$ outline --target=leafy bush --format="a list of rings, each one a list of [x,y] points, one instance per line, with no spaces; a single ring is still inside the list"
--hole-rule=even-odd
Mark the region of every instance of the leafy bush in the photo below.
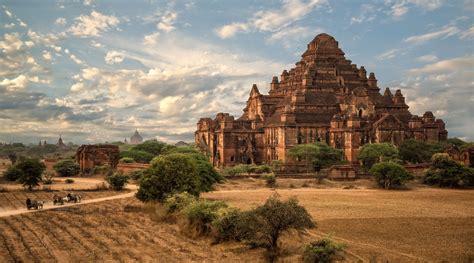
[[[67,180],[66,178],[64,182],[67,184],[71,184],[75,182],[73,179],[69,178]]]
[[[106,164],[101,166],[99,165],[94,167],[92,171],[92,174],[97,175],[104,175],[109,176],[113,174],[113,170],[111,166],[108,164]]]
[[[73,160],[69,159],[65,159],[67,160],[62,160],[57,162],[53,167],[54,170],[61,176],[66,177],[70,176],[74,176],[78,174],[80,169],[79,165]]]
[[[325,262],[333,262],[337,260],[343,260],[344,258],[342,253],[345,246],[344,244],[335,242],[328,238],[325,238],[320,240],[311,242],[305,246],[303,257],[304,262],[310,263]]]
[[[245,164],[239,164],[237,165],[232,167],[228,167],[224,169],[223,174],[227,176],[236,176],[244,174],[259,174],[268,173],[272,172],[272,168],[270,166],[266,165],[261,165],[249,164],[251,165]]]
[[[200,182],[197,173],[196,165],[192,158],[184,154],[170,154],[160,156],[154,159],[142,178],[139,184],[140,186],[136,196],[140,200],[145,202],[155,200],[160,201],[164,201],[166,197],[175,193],[183,192],[187,192],[193,195],[198,196],[200,192]]]
[[[12,165],[14,166],[10,166],[3,174],[3,178],[6,180],[11,181],[16,181],[21,177],[22,173],[22,171],[15,166],[17,165]]]
[[[437,185],[440,187],[453,187],[474,186],[474,169],[466,167],[459,163],[453,160],[446,154],[439,153],[432,156],[432,163],[425,175],[424,182],[431,185]]]
[[[136,161],[132,158],[128,157],[124,157],[120,159],[119,162],[122,163],[133,163]]]
[[[369,172],[372,176],[373,175],[378,185],[387,189],[391,188],[393,186],[399,186],[403,185],[407,182],[414,179],[414,177],[406,171],[406,169],[401,165],[391,161],[386,162],[381,162],[373,165]]]
[[[225,202],[221,201],[198,200],[189,204],[185,209],[184,213],[188,222],[188,225],[194,233],[192,234],[199,235],[207,235],[211,233],[213,222],[217,219],[233,211],[233,209],[228,207],[228,206]]]
[[[123,189],[126,185],[128,183],[129,177],[124,175],[120,173],[116,173],[111,176],[106,177],[106,180],[114,190],[119,191]]]
[[[175,194],[167,198],[164,204],[168,213],[173,213],[181,211],[191,204],[197,200],[196,197],[186,192],[182,192],[182,193]]]
[[[308,170],[314,171],[318,173],[322,169],[342,162],[342,151],[334,148],[324,143],[317,142],[312,144],[302,144],[296,145],[289,150],[289,156],[293,158],[298,161],[304,162]]]
[[[144,171],[142,170],[135,170],[130,172],[129,171],[128,175],[131,179],[139,181],[137,180],[139,180],[143,177],[144,173]]]

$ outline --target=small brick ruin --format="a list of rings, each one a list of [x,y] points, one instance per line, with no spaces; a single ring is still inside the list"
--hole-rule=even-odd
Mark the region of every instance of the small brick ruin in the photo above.
[[[109,165],[112,169],[116,168],[119,161],[120,155],[119,147],[115,145],[81,145],[77,150],[76,159],[80,166],[81,173],[88,173],[92,171],[96,166],[100,166]]]

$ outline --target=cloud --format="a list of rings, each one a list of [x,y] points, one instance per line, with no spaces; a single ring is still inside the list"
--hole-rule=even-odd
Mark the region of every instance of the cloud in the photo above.
[[[56,25],[62,25],[62,26],[66,25],[67,21],[65,18],[59,17],[61,18],[57,18],[55,22]]]
[[[7,91],[14,91],[24,89],[28,83],[28,78],[24,75],[19,75],[19,76],[13,79],[6,79],[8,78],[3,79],[0,83],[0,87],[1,86],[5,87]]]
[[[9,23],[11,24],[6,24],[5,23],[4,28],[9,29],[13,28],[15,25],[14,23]]]
[[[120,20],[116,17],[111,15],[112,16],[105,15],[100,13],[96,11],[92,11],[90,15],[82,15],[76,18],[75,19],[75,23],[69,28],[68,32],[75,36],[82,37],[98,36],[107,31],[115,27],[119,24]]]
[[[51,53],[45,50],[44,50],[42,55],[45,60],[50,61],[52,58]]]
[[[468,56],[466,57],[461,57],[445,60],[440,61],[430,64],[423,66],[425,67],[412,69],[411,68],[410,72],[415,74],[426,73],[430,73],[446,71],[453,71],[469,69],[472,71],[474,68],[474,56]]]
[[[272,34],[267,40],[268,43],[282,43],[285,48],[293,48],[300,45],[298,43],[305,42],[302,40],[306,40],[311,37],[318,33],[324,32],[324,29],[320,28],[312,28],[297,26],[293,27],[288,27],[281,30]]]
[[[70,57],[70,59],[74,62],[79,65],[83,64],[84,62],[78,58],[73,54],[71,54]]]
[[[116,51],[109,51],[104,58],[107,64],[117,64],[121,63],[124,59],[124,55],[120,52]]]
[[[385,3],[390,6],[391,9],[389,13],[392,16],[397,19],[402,17],[410,11],[414,7],[418,8],[425,12],[436,10],[442,6],[444,1],[442,0],[386,0]]]
[[[474,37],[474,26],[472,26],[467,30],[465,31],[460,34],[460,38],[463,39],[472,40]]]
[[[225,39],[233,37],[239,32],[247,32],[249,29],[249,25],[245,23],[231,23],[233,24],[226,25],[216,29],[216,33],[220,38]]]
[[[377,61],[378,60],[382,60],[391,59],[395,57],[401,53],[402,52],[398,49],[392,49],[376,56]]]
[[[21,51],[23,48],[23,42],[20,37],[18,33],[12,33],[10,34],[4,34],[3,38],[4,39],[0,41],[0,50],[5,54],[12,54]]]
[[[76,92],[81,91],[84,87],[84,83],[80,82],[78,83],[76,83],[71,86],[71,90],[72,92]]]
[[[234,36],[240,32],[247,32],[253,29],[263,32],[275,32],[280,30],[303,18],[314,9],[327,2],[324,0],[310,0],[306,1],[300,0],[285,0],[279,9],[275,9],[266,11],[259,11],[251,18],[250,18],[245,22],[235,22],[216,29],[215,31],[218,36],[222,38],[229,38]]]
[[[144,45],[151,46],[153,46],[157,44],[160,34],[160,32],[156,32],[149,35],[145,35],[143,39],[143,41]]]
[[[436,55],[430,54],[428,55],[421,56],[416,58],[416,61],[423,62],[433,62],[439,59],[438,58]]]
[[[10,11],[5,9],[4,11],[7,16],[11,18],[12,17],[12,13]]]
[[[90,6],[92,4],[92,0],[84,0],[83,3],[84,6]]]
[[[442,29],[438,31],[432,32],[425,34],[412,36],[405,39],[403,41],[407,43],[420,44],[436,39],[445,39],[451,36],[458,34],[460,31],[457,27],[453,26],[449,26]]]
[[[175,12],[168,11],[161,17],[161,21],[157,24],[157,28],[163,31],[168,33],[174,30],[175,29],[174,25],[175,21],[177,18],[177,13]]]

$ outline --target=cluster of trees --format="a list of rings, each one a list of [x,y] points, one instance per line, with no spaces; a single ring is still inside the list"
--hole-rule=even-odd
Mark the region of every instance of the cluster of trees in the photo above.
[[[190,148],[188,147],[178,147],[154,140],[147,140],[141,144],[135,145],[120,152],[121,162],[126,163],[135,162],[144,163],[148,163],[156,157],[160,155],[168,153],[173,152],[178,148]]]
[[[75,153],[77,146],[70,143],[67,148],[61,148],[54,144],[47,144],[42,146],[34,145],[26,145],[22,143],[14,143],[8,144],[0,145],[0,157],[4,158],[8,158],[13,164],[21,158],[37,159],[48,158],[55,158],[64,157],[68,158],[75,155]]]
[[[463,165],[451,159],[447,154],[441,153],[446,149],[447,145],[455,145],[460,148],[465,147],[470,147],[471,145],[459,139],[450,139],[446,142],[436,144],[413,140],[408,140],[403,143],[397,149],[394,145],[387,143],[381,143],[367,144],[362,147],[358,157],[364,167],[375,179],[378,184],[387,189],[396,186],[402,186],[407,182],[415,178],[408,173],[402,164],[405,163],[422,163],[431,162],[431,165],[424,178],[425,183],[442,187],[474,186],[474,170]]]

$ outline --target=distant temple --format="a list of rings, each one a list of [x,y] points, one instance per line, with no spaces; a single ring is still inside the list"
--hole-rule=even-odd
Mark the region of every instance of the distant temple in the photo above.
[[[65,148],[67,147],[63,142],[61,135],[62,134],[60,134],[57,144],[57,146],[61,148]]]
[[[281,160],[286,163],[292,162],[288,155],[288,150],[295,145],[316,142],[324,142],[343,151],[346,160],[356,163],[360,147],[367,143],[389,142],[398,145],[405,140],[412,139],[433,142],[447,140],[447,132],[443,120],[435,118],[432,112],[425,112],[421,118],[411,114],[400,89],[393,92],[388,88],[381,95],[374,72],[368,75],[363,65],[359,68],[345,57],[336,40],[328,34],[318,34],[308,45],[299,62],[290,71],[284,70],[279,77],[273,77],[268,95],[261,94],[255,83],[251,89],[243,115],[237,119],[227,113],[218,113],[215,118],[200,118],[195,135],[195,144],[207,153],[214,166],[232,166],[240,163],[253,164],[270,163],[274,160]]]
[[[143,142],[143,138],[142,137],[139,133],[137,129],[136,130],[132,136],[130,138],[130,144],[139,144]]]
[[[115,169],[118,163],[120,155],[119,147],[115,145],[82,145],[77,149],[76,156],[76,160],[79,164],[81,173],[90,173],[94,167],[99,166],[109,165],[111,168]]]

